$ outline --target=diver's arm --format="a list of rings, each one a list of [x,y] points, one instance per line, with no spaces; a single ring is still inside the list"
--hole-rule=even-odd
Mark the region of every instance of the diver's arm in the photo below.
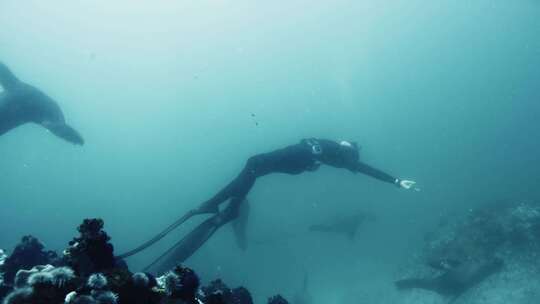
[[[398,186],[399,186],[399,178],[394,177],[391,175],[373,167],[361,162],[358,162],[355,168],[355,172],[359,172],[365,174],[381,181],[394,184]]]
[[[0,84],[5,90],[9,90],[14,87],[19,83],[19,81],[6,65],[1,62],[0,63]]]
[[[420,189],[415,186],[416,182],[414,181],[397,178],[393,176],[378,169],[372,167],[362,162],[358,162],[355,168],[354,172],[359,172],[370,176],[381,181],[393,184],[398,187],[410,190],[412,189],[416,191],[420,191]]]

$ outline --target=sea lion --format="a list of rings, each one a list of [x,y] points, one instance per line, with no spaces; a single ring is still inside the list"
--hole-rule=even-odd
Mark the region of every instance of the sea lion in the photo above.
[[[358,230],[362,224],[366,221],[375,221],[375,216],[369,214],[361,213],[357,213],[355,214],[341,217],[328,222],[323,224],[310,225],[309,231],[314,232],[320,232],[340,234],[345,235],[352,240],[355,236]]]
[[[0,93],[0,136],[13,129],[21,125],[32,122],[42,126],[57,136],[76,145],[84,145],[84,140],[80,134],[74,129],[66,124],[64,116],[59,106],[55,101],[40,90],[19,80],[9,69],[6,65],[0,62],[0,84],[3,88],[5,92]]]
[[[454,268],[451,268],[439,276],[432,278],[411,278],[398,281],[394,283],[399,290],[403,290],[417,288],[424,289],[436,292],[441,295],[446,296],[459,296],[470,288],[478,284],[491,275],[499,271],[503,265],[502,259],[493,258],[491,259],[476,261],[467,261]]]

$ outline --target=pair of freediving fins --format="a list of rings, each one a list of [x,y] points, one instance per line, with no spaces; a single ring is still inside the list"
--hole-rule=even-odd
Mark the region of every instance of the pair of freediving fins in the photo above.
[[[234,230],[238,244],[241,249],[245,249],[246,245],[245,231],[249,209],[248,200],[238,201],[233,200],[223,211],[217,213],[200,224],[151,263],[143,270],[156,273],[160,273],[174,267],[179,263],[183,262],[198,250],[220,227],[234,219],[237,218],[233,225]],[[163,238],[192,217],[196,215],[207,213],[197,209],[189,211],[183,216],[157,235],[136,248],[116,257],[119,258],[126,258],[134,255],[148,248]]]

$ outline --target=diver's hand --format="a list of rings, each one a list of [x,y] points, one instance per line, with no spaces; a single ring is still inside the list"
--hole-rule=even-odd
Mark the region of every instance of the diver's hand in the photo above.
[[[408,190],[420,191],[420,189],[416,187],[415,186],[416,182],[411,180],[404,180],[398,179],[396,182],[399,186],[400,187],[405,189]]]

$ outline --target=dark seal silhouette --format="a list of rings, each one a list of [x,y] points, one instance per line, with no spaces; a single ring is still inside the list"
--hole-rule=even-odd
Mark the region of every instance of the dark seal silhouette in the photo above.
[[[478,261],[470,261],[463,263],[456,267],[449,269],[441,275],[431,278],[412,278],[401,280],[395,282],[396,287],[401,290],[416,288],[429,290],[445,296],[459,296],[470,288],[478,284],[488,277],[500,271],[503,266],[503,261],[496,258],[492,258]]]
[[[21,125],[28,123],[35,123],[44,127],[57,136],[76,145],[84,145],[84,140],[80,134],[74,129],[66,124],[64,116],[58,104],[51,98],[38,89],[21,81],[11,72],[7,66],[0,62],[0,84],[3,88],[5,92],[0,93],[0,136],[13,129]]]
[[[314,232],[332,233],[346,235],[352,241],[355,237],[357,232],[362,224],[367,221],[375,221],[375,216],[365,213],[357,213],[355,214],[349,215],[334,219],[326,223],[312,225],[309,227],[309,231]]]

